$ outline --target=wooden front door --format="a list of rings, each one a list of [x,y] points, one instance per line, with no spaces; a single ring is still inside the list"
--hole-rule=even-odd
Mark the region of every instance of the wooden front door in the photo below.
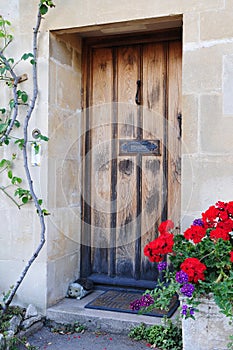
[[[180,207],[180,169],[181,111],[181,41],[177,33],[166,34],[166,38],[155,41],[157,35],[117,41],[89,41],[86,46],[84,71],[85,127],[83,162],[84,166],[83,187],[83,214],[81,270],[82,277],[90,277],[97,283],[110,285],[152,287],[157,277],[155,266],[144,257],[143,250],[145,245],[156,236],[156,229],[161,221],[167,218],[173,219],[179,227]]]

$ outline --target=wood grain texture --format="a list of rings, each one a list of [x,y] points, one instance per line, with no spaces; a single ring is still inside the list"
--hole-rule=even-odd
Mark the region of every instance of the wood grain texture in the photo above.
[[[127,156],[123,157],[119,156],[117,164],[117,195],[118,193],[117,207],[116,254],[116,267],[117,275],[121,276],[130,277],[134,276],[135,263],[134,259],[135,253],[135,247],[134,242],[136,238],[136,227],[137,199],[136,176],[136,157]],[[117,63],[118,79],[117,86],[118,112],[118,139],[131,139],[136,137],[137,127],[137,107],[134,102],[136,91],[136,83],[139,73],[139,50],[138,46],[128,46],[117,49]]]
[[[92,61],[92,92],[91,99],[90,118],[91,140],[90,161],[91,165],[90,169],[91,177],[91,206],[92,210],[91,215],[92,259],[92,271],[97,273],[101,272],[108,273],[109,245],[109,235],[111,215],[111,126],[111,104],[113,93],[113,78],[112,49],[100,49],[98,50],[93,50]]]

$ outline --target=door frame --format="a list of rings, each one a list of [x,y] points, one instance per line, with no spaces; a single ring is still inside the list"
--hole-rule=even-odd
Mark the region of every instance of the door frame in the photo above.
[[[119,35],[120,34],[105,36],[87,38],[83,39],[82,62],[82,110],[86,111],[85,119],[83,117],[83,130],[88,130],[89,120],[88,110],[90,99],[88,88],[92,74],[90,58],[92,49],[97,48],[112,47],[148,43],[153,43],[175,41],[180,41],[182,44],[182,27],[149,32]],[[87,204],[91,202],[90,197],[90,193],[87,188],[90,188],[90,177],[86,177],[85,174],[87,172],[88,166],[87,162],[83,162],[82,177],[82,191],[83,195],[81,198],[81,216],[82,220],[81,229],[81,236],[87,236],[86,240],[81,239],[80,269],[81,277],[88,277],[91,272],[91,261],[86,257],[89,257],[91,252],[91,247],[89,240],[91,234],[90,230],[91,214],[91,207]],[[83,135],[82,142],[82,151],[81,153],[83,161],[87,153],[90,149],[91,143],[91,136],[89,130]],[[135,286],[133,281],[121,281],[121,278],[117,278],[118,282],[123,286],[125,282],[129,286]],[[108,284],[108,277],[103,279],[101,277],[94,282],[101,284]],[[155,282],[148,281],[147,288],[154,288]],[[166,208],[163,214],[163,219],[167,219],[167,211]],[[109,281],[112,279],[109,276]],[[140,287],[146,287],[144,285]]]

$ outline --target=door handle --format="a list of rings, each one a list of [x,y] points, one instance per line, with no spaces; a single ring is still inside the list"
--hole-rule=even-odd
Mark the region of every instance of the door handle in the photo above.
[[[136,82],[137,86],[137,89],[135,99],[136,104],[139,105],[141,104],[139,97],[140,93],[141,84],[141,80],[137,80],[137,84]]]
[[[181,139],[182,135],[182,115],[180,112],[177,116],[177,118],[179,129],[179,137],[177,138]]]

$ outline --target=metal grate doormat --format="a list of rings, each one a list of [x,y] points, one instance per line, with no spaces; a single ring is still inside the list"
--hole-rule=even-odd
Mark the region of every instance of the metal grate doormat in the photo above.
[[[111,289],[104,292],[99,296],[85,306],[85,308],[102,310],[109,311],[115,311],[120,312],[137,314],[139,312],[130,310],[130,303],[136,299],[138,299],[142,296],[142,292],[131,291],[113,290]],[[178,299],[176,295],[174,295],[169,306],[169,310],[167,311],[158,309],[154,309],[148,313],[143,314],[145,315],[157,317],[165,317],[163,316],[171,317],[178,307],[179,303]]]

